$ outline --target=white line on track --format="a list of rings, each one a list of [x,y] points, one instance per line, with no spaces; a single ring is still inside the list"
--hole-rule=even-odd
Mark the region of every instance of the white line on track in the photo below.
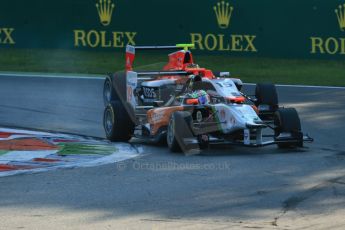
[[[0,77],[24,77],[43,78],[53,78],[72,79],[83,79],[100,80],[104,80],[104,79],[106,75],[99,75],[93,74],[95,75],[85,74],[54,74],[34,73],[23,73],[5,72],[0,72]]]
[[[0,72],[0,77],[25,77],[46,78],[52,78],[73,79],[79,79],[100,80],[104,80],[105,76],[106,75],[100,75],[92,74],[94,75],[86,74],[55,74],[35,73],[25,73],[5,72]],[[278,84],[275,86],[282,87],[303,88],[325,89],[327,89],[345,90],[345,87],[326,86],[322,86],[302,85],[286,85]],[[257,84],[253,83],[244,83],[244,85],[254,86]]]

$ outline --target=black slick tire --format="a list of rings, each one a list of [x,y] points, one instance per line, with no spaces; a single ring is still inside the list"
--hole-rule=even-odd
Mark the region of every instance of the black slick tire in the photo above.
[[[277,143],[278,148],[290,148],[303,147],[303,135],[301,131],[301,126],[300,119],[296,110],[297,109],[291,108],[280,108],[280,109],[276,111],[275,116],[274,122],[275,128],[275,136],[277,137],[282,133],[291,133],[294,138],[296,138],[296,140],[300,139],[300,141]]]
[[[126,142],[130,140],[133,135],[135,126],[134,117],[134,111],[131,105],[127,103],[123,104],[122,102],[118,101],[113,101],[107,105],[104,111],[103,124],[107,139],[113,142]]]
[[[112,74],[106,77],[105,81],[104,82],[103,93],[103,97],[104,105],[107,106],[110,102],[115,101],[126,101],[126,87],[127,89],[126,82],[126,73],[122,72],[117,72],[119,73]]]
[[[104,82],[103,91],[103,96],[104,106],[107,106],[110,102],[114,100],[114,90],[113,85],[112,78],[111,76],[107,76]]]
[[[177,111],[172,114],[169,122],[167,134],[167,142],[169,149],[173,152],[182,152],[186,153],[187,152],[191,149],[192,145],[188,145],[185,141],[186,138],[193,138],[194,136],[191,129],[192,121],[192,117],[190,113],[185,111]]]
[[[255,103],[256,106],[265,105],[269,105],[271,110],[277,110],[278,108],[278,97],[276,88],[274,84],[266,83],[259,83],[256,85],[255,94],[257,100]]]

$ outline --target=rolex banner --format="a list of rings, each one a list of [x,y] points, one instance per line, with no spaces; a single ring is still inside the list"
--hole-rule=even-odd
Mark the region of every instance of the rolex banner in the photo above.
[[[196,52],[207,54],[221,54],[235,56],[249,56],[295,58],[340,58],[345,57],[345,0],[291,0],[287,1],[279,0],[188,0],[176,0],[172,1],[154,0],[62,0],[55,1],[36,0],[2,0],[0,4],[0,48],[47,48],[122,51],[126,44],[137,45],[168,45],[180,43],[194,43]]]

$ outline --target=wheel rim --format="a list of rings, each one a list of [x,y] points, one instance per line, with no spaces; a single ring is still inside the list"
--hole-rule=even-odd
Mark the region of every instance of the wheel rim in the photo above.
[[[110,103],[111,97],[111,86],[109,81],[106,81],[104,88],[104,93],[103,91],[104,95],[102,96],[104,96],[104,100],[106,104]]]
[[[175,135],[174,133],[175,127],[175,123],[173,118],[171,118],[168,126],[167,138],[167,142],[169,146],[171,146]]]
[[[107,134],[111,133],[111,131],[113,127],[113,115],[111,110],[109,109],[107,109],[105,113],[104,126],[107,133]]]

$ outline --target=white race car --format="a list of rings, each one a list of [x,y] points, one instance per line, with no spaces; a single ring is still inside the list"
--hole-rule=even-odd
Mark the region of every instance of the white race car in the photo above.
[[[223,143],[256,147],[276,144],[281,148],[291,148],[302,147],[304,142],[313,142],[312,138],[302,133],[300,121],[297,111],[293,108],[283,108],[279,106],[276,88],[273,84],[257,84],[254,96],[248,96],[241,92],[242,84],[241,80],[230,77],[228,72],[216,73],[194,64],[191,52],[187,48],[169,55],[169,62],[163,71],[133,71],[132,64],[134,60],[135,49],[165,49],[178,48],[182,46],[164,47],[127,47],[126,64],[126,72],[113,74],[107,78],[104,85],[104,101],[106,105],[103,122],[107,138],[112,141],[128,141],[134,136],[148,141],[157,142],[166,141],[172,151],[181,151],[185,152],[192,148],[207,148],[210,144]],[[263,130],[273,130],[270,133]]]

